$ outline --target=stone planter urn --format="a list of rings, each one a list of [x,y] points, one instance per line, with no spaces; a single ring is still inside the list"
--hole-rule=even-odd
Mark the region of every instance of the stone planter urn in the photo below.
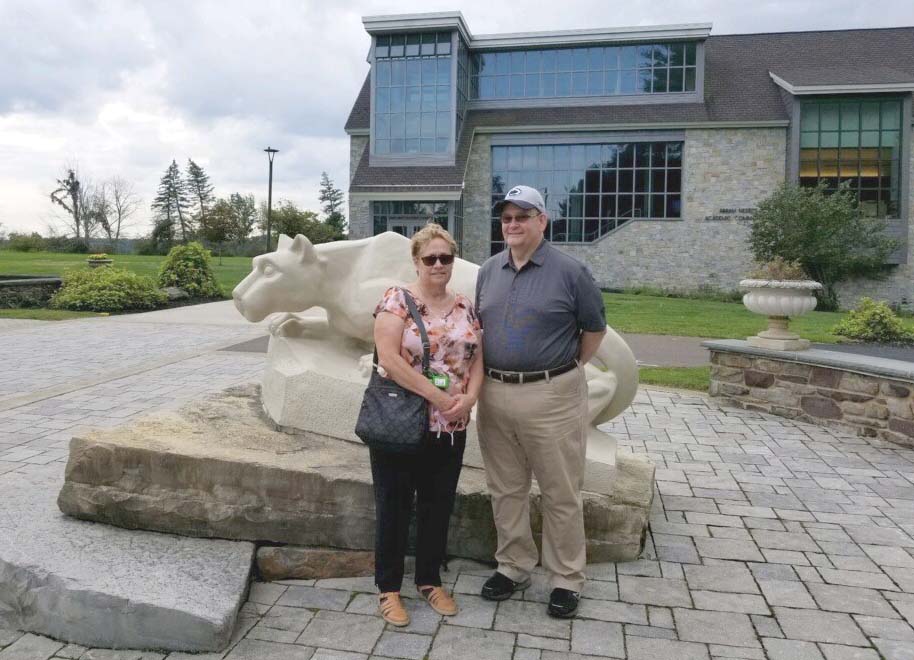
[[[744,304],[750,311],[768,316],[768,328],[757,335],[747,338],[747,343],[752,346],[777,350],[790,351],[804,350],[810,347],[809,341],[788,330],[789,318],[800,316],[814,309],[817,302],[813,292],[823,287],[820,283],[809,280],[780,280],[746,279],[740,282],[740,288],[749,290],[743,297]]]
[[[113,259],[109,258],[87,258],[86,261],[90,268],[97,268],[103,266],[108,266],[113,263]]]

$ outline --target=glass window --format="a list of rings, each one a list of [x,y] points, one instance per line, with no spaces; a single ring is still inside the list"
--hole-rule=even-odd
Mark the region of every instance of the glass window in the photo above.
[[[451,89],[452,85],[451,32],[381,35],[376,38],[374,73],[375,94],[372,105],[375,125],[375,153],[393,154],[404,153],[434,153],[443,151],[437,139],[454,138],[452,127],[455,109]],[[443,113],[450,119],[445,123],[436,118]],[[464,104],[467,90],[464,85],[462,91]],[[448,151],[447,141],[443,150]],[[465,75],[465,67],[459,70]]]
[[[419,49],[421,35],[417,34],[411,34],[406,36],[406,47],[405,56],[410,57],[419,55]]]
[[[372,203],[373,227],[374,236],[387,231],[393,231],[409,237],[429,222],[434,222],[449,230],[449,203],[445,201],[426,202],[406,201],[384,201]]]
[[[511,186],[523,184],[536,186],[543,195],[550,218],[546,237],[555,242],[593,242],[634,218],[666,219],[680,218],[682,142],[645,142],[625,144],[610,143],[581,145],[492,146],[492,203],[497,202]],[[500,218],[492,216],[492,254],[503,249]]]
[[[833,191],[841,187],[849,188],[857,197],[860,213],[866,217],[899,218],[900,179],[897,165],[901,156],[900,141],[902,100],[896,99],[866,100],[847,99],[842,100],[812,100],[802,102],[800,122],[799,167],[799,184],[805,186],[825,185],[827,191]]]

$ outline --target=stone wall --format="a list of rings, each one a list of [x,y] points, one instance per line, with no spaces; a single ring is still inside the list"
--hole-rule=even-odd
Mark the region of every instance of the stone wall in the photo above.
[[[350,197],[349,204],[349,238],[354,239],[366,238],[373,234],[370,205],[368,201],[361,200],[353,201]],[[349,183],[351,184],[358,165],[369,142],[369,136],[352,135],[350,139],[350,164]]]
[[[836,367],[802,363],[796,361],[719,351],[712,348],[710,394],[744,408],[850,431],[859,435],[877,437],[914,448],[914,385],[911,381],[850,371]]]
[[[590,246],[562,246],[563,250],[585,261],[601,287],[653,286],[668,289],[691,290],[703,288],[733,290],[751,267],[752,260],[746,245],[749,227],[747,222],[738,220],[739,214],[721,214],[721,209],[741,209],[752,208],[785,180],[786,129],[738,129],[686,130],[683,163],[683,211],[681,221],[632,221]],[[707,221],[707,217],[722,216],[729,219]]]
[[[7,308],[31,308],[46,307],[53,294],[61,287],[61,280],[57,278],[32,278],[0,281],[0,309]]]

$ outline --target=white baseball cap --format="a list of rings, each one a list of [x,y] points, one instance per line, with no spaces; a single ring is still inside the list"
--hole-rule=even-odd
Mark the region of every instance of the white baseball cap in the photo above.
[[[496,203],[493,208],[495,213],[499,215],[506,204],[511,203],[525,210],[534,208],[544,214],[546,210],[544,200],[539,191],[531,187],[523,185],[519,185],[511,188],[506,194],[504,199]]]

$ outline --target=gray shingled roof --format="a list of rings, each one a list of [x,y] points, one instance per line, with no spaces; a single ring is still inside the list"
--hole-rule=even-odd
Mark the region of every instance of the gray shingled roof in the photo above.
[[[914,73],[903,72],[889,67],[873,66],[850,70],[843,67],[801,67],[780,69],[772,71],[778,77],[794,86],[879,84],[902,83],[914,83]]]
[[[345,125],[345,130],[362,129],[369,129],[370,125],[370,72],[369,72],[358,95]]]
[[[771,79],[769,70],[782,77],[792,74],[796,80],[784,78],[793,84],[809,85],[813,69],[822,72],[822,84],[849,84],[866,72],[876,77],[867,82],[905,82],[914,77],[914,27],[883,29],[712,36],[706,41],[705,70],[705,103],[558,107],[468,111],[454,167],[368,167],[367,149],[362,157],[350,188],[351,192],[369,192],[381,186],[415,182],[415,189],[445,189],[462,185],[465,164],[474,127],[550,126],[624,123],[629,124],[666,122],[685,123],[708,121],[742,122],[790,119],[781,90]],[[370,86],[367,77],[346,124],[347,130],[369,128]]]
[[[799,68],[836,68],[849,72],[876,67],[886,67],[914,74],[914,27],[904,28],[711,36],[706,43],[705,99],[710,117],[724,121],[787,118],[785,107],[776,84],[772,81],[768,72]]]

